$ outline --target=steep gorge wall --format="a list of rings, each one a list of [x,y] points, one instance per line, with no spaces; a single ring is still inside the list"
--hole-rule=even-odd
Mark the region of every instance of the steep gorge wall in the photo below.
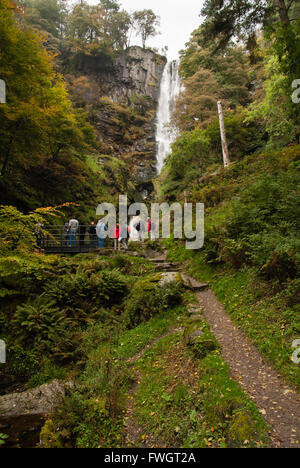
[[[131,47],[127,50],[120,53],[112,60],[99,56],[78,55],[74,60],[72,73],[67,73],[66,77],[75,103],[87,110],[91,122],[96,129],[99,136],[100,148],[99,165],[105,161],[105,156],[112,156],[123,159],[129,166],[135,182],[143,191],[156,175],[156,162],[155,122],[161,81],[167,58],[161,56],[150,50],[145,50],[139,47]]]

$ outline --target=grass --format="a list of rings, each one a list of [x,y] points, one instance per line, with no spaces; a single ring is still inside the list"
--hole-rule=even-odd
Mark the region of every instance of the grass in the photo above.
[[[135,410],[138,421],[145,429],[145,439],[149,433],[165,445],[169,447],[182,447],[186,448],[203,447],[232,447],[236,446],[255,447],[269,446],[269,442],[267,434],[268,428],[256,407],[244,393],[238,384],[230,378],[228,365],[222,360],[218,350],[208,354],[205,359],[199,360],[194,357],[184,344],[182,333],[177,333],[161,340],[147,352],[135,367],[139,381],[136,396],[136,403]]]
[[[137,380],[138,384],[134,398],[135,418],[144,431],[143,438],[149,437],[169,447],[254,447],[269,446],[268,429],[256,407],[245,394],[237,383],[230,378],[228,366],[221,358],[218,344],[205,323],[191,322],[188,315],[186,305],[195,302],[195,296],[190,292],[181,292],[177,302],[165,309],[157,309],[157,314],[150,319],[144,319],[137,327],[126,329],[126,321],[122,320],[122,308],[131,297],[126,297],[124,302],[108,320],[91,323],[81,334],[79,353],[82,360],[76,363],[77,375],[76,386],[65,400],[63,408],[52,419],[47,421],[42,432],[43,444],[50,447],[111,448],[125,447],[129,429],[124,426],[129,395]],[[87,259],[81,267],[94,274],[110,267],[127,274],[139,272],[144,260],[132,259],[126,256],[117,256],[111,259]],[[193,347],[188,346],[188,337],[193,326],[201,327],[205,340],[210,346],[206,348],[202,342]],[[36,377],[44,378],[57,373],[58,369],[50,367],[46,375]],[[145,262],[143,274],[149,273],[150,262]],[[152,345],[141,357],[137,356],[148,344]],[[73,266],[80,267],[80,258],[75,258]],[[142,278],[138,276],[142,284],[148,277]],[[128,280],[137,278],[128,276]]]
[[[169,330],[172,324],[177,323],[179,327],[181,320],[180,313],[182,313],[182,307],[176,307],[178,308],[168,310],[167,312],[153,318],[148,322],[140,324],[139,326],[131,330],[126,331],[121,337],[119,341],[118,346],[115,351],[120,358],[127,359],[132,357],[144,348],[148,344],[164,334]]]
[[[78,377],[76,387],[66,399],[62,410],[45,424],[42,434],[43,443],[48,447],[112,448],[125,447],[129,429],[125,429],[124,423],[128,406],[128,396],[136,380],[137,388],[134,398],[135,418],[144,431],[142,438],[153,437],[159,446],[165,445],[169,447],[255,447],[268,446],[270,443],[267,435],[268,429],[256,407],[245,394],[237,383],[230,378],[228,366],[221,358],[218,344],[205,353],[192,352],[187,343],[187,336],[191,327],[195,326],[188,317],[186,306],[182,305],[169,308],[131,330],[124,329],[119,323],[111,324],[105,326],[101,323],[91,324],[83,334],[81,348],[86,356],[83,369]],[[201,321],[201,326],[204,330],[205,340],[215,340],[207,325]],[[189,305],[195,301],[195,296],[189,292],[184,294],[184,302]],[[135,355],[152,343],[151,347],[139,358]],[[131,357],[136,357],[137,361],[127,362]],[[171,329],[175,332],[167,334]]]
[[[133,383],[133,374],[128,360],[156,338],[167,332],[173,324],[178,324],[183,312],[183,307],[174,307],[154,317],[150,321],[142,323],[133,330],[125,330],[115,325],[108,328],[99,323],[92,325],[84,332],[81,347],[85,352],[87,358],[84,370],[78,375],[76,390],[65,401],[64,407],[53,419],[46,424],[43,436],[47,446],[54,447],[71,445],[82,448],[95,448],[99,446],[103,448],[119,448],[124,444],[124,429],[123,422],[126,406],[127,395]]]
[[[235,324],[241,327],[248,337],[280,373],[285,380],[291,384],[299,391],[300,387],[300,367],[291,360],[293,351],[292,344],[300,335],[299,306],[287,306],[285,299],[285,292],[280,290],[275,284],[265,282],[256,275],[253,269],[247,268],[236,270],[225,265],[217,267],[206,264],[200,252],[192,255],[181,246],[173,244],[169,252],[169,258],[175,261],[187,262],[187,267],[191,275],[199,280],[208,281],[220,301],[225,307]]]

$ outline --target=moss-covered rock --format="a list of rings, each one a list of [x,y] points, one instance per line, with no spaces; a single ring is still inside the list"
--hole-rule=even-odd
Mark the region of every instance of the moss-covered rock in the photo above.
[[[209,328],[201,318],[197,321],[193,320],[186,329],[184,335],[185,344],[191,347],[193,353],[196,358],[201,359],[205,358],[209,353],[221,348],[214,336],[210,331]]]
[[[237,413],[232,417],[231,423],[228,429],[228,444],[233,447],[239,447],[244,444],[247,443],[255,437],[255,431],[256,433],[255,426],[253,420],[248,412],[244,410]]]
[[[40,442],[42,447],[45,448],[63,448],[63,444],[60,433],[59,432],[55,426],[55,425],[52,419],[48,419],[45,423],[41,431],[40,438]]]
[[[181,288],[181,284],[174,281],[163,284],[160,283],[161,278],[161,274],[152,274],[138,281],[132,289],[125,306],[124,319],[128,328],[133,328],[143,322],[148,320],[155,315],[182,302]]]

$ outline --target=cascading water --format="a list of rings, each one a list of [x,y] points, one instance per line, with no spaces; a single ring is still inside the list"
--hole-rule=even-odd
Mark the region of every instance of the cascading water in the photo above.
[[[164,164],[164,162],[167,156],[171,151],[171,145],[175,138],[175,134],[167,126],[171,119],[174,109],[175,99],[179,94],[181,85],[178,72],[179,62],[175,60],[166,64],[161,82],[160,93],[157,115],[157,128],[156,132],[157,152],[157,171],[160,173]]]

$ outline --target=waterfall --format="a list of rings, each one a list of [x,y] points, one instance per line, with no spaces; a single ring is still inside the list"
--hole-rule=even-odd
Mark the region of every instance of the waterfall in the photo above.
[[[170,121],[174,108],[175,100],[180,91],[181,84],[178,72],[179,62],[175,60],[167,63],[164,70],[160,88],[160,94],[157,115],[157,128],[156,132],[157,152],[157,171],[160,173],[164,164],[164,162],[167,156],[171,151],[171,145],[176,137],[166,126]]]

